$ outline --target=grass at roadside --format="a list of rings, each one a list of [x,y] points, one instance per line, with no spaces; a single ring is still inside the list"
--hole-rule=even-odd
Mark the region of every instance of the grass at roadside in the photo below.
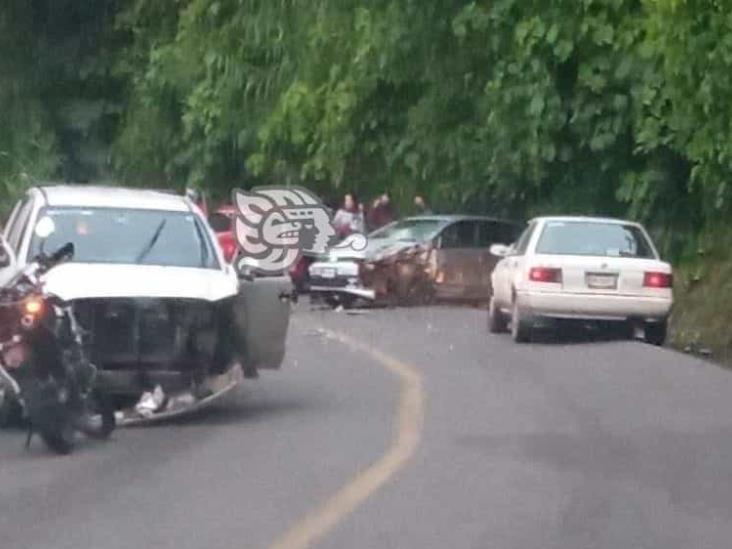
[[[732,367],[732,255],[728,237],[715,241],[709,252],[703,252],[695,260],[676,267],[675,304],[671,322],[671,344],[680,349],[703,354],[711,353],[710,358],[728,367]]]

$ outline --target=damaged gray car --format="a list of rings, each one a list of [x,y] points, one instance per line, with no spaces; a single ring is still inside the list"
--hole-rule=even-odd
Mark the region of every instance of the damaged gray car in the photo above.
[[[149,422],[198,409],[228,393],[244,379],[257,377],[259,369],[279,369],[283,361],[292,297],[291,283],[288,276],[258,276],[253,272],[238,273],[225,259],[213,232],[198,207],[184,196],[154,191],[108,187],[61,185],[31,188],[14,209],[3,232],[11,258],[10,265],[0,271],[0,284],[40,252],[72,241],[76,250],[73,260],[50,271],[45,282],[48,291],[71,304],[86,334],[86,344],[91,360],[98,368],[98,388],[113,396],[119,407],[118,419],[123,423]],[[33,230],[40,221],[53,228],[49,236],[41,240]]]

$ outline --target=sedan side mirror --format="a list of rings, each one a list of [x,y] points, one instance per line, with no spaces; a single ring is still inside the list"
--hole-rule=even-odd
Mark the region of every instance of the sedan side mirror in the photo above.
[[[509,256],[513,248],[502,244],[493,244],[489,250],[491,254],[497,257],[504,257]]]

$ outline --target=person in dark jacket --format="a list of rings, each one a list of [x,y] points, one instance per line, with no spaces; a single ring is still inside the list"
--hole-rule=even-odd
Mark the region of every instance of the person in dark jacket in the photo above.
[[[430,215],[433,213],[422,196],[417,194],[414,199],[414,204],[416,215]]]
[[[390,198],[388,193],[384,193],[375,201],[374,205],[369,213],[369,229],[372,231],[382,227],[390,223],[395,220],[395,214],[390,202]]]

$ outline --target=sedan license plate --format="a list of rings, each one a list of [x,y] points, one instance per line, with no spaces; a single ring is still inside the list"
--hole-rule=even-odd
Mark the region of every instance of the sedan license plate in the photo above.
[[[330,279],[335,278],[336,274],[336,269],[334,268],[324,268],[321,272],[321,277]]]
[[[618,277],[614,274],[602,274],[586,273],[586,283],[589,288],[596,289],[617,289],[617,283]]]

